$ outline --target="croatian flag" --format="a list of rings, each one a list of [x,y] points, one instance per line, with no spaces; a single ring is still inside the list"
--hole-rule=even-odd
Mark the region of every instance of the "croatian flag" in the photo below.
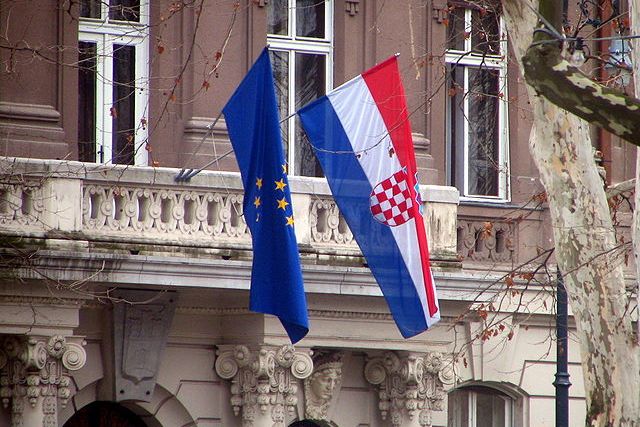
[[[417,177],[411,130],[396,57],[392,57],[301,109],[298,114],[324,171],[334,197],[387,301],[391,312],[402,335],[409,338],[426,330],[440,319],[439,307],[430,267],[428,249]]]

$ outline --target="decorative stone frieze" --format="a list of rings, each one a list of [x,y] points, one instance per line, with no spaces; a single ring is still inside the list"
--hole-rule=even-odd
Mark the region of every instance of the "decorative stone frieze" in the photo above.
[[[505,262],[510,262],[514,260],[516,244],[515,239],[515,224],[507,222],[494,221],[489,219],[485,220],[478,220],[458,219],[458,223],[457,227],[458,233],[457,239],[458,253],[461,258],[476,261]]]
[[[44,218],[45,205],[43,201],[45,197],[42,184],[38,182],[24,182],[14,183],[7,182],[0,185],[0,225],[8,225],[13,224],[30,229],[45,229]]]
[[[316,352],[313,358],[314,369],[312,374],[304,380],[305,402],[305,416],[307,419],[320,420],[328,420],[328,411],[331,403],[335,395],[339,392],[342,381],[343,352]]]
[[[443,385],[453,383],[453,376],[452,361],[439,352],[421,353],[404,353],[388,351],[381,356],[370,359],[365,366],[364,374],[367,381],[379,388],[379,401],[378,405],[383,419],[390,418],[392,426],[413,427],[419,427],[431,426],[431,411],[443,411],[446,395]]]
[[[74,371],[83,367],[86,361],[86,353],[81,344],[82,338],[68,338],[58,335],[48,338],[16,336],[6,336],[0,340],[0,399],[5,408],[11,407],[11,427],[34,426],[53,427],[57,426],[57,415],[58,401],[63,409],[71,395],[69,371]]]
[[[220,349],[215,364],[215,370],[220,377],[231,381],[231,404],[236,415],[242,414],[242,427],[284,427],[286,418],[293,419],[298,401],[297,394],[300,381],[310,376],[314,367],[311,357],[305,352],[296,351],[293,346],[287,345],[277,348],[262,346],[254,350],[242,345],[236,346],[226,346]]]
[[[311,231],[311,238],[313,242],[322,244],[347,245],[357,248],[351,231],[333,199],[313,199],[310,206],[309,220]]]
[[[186,237],[220,238],[250,241],[250,237],[242,215],[243,197],[241,193],[222,193],[203,191],[104,185],[86,185],[83,189],[83,229],[90,232],[99,230],[125,232],[133,235],[143,233],[147,236],[164,236],[176,234]]]

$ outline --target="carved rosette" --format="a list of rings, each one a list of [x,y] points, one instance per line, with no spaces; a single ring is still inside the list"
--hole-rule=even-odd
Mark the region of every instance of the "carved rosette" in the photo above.
[[[71,383],[68,372],[79,369],[86,363],[86,352],[80,344],[68,341],[65,337],[57,335],[49,338],[24,337],[8,336],[0,340],[0,398],[2,405],[7,409],[11,403],[12,427],[22,425],[22,414],[28,408],[36,408],[39,400],[42,399],[42,418],[44,427],[57,426],[57,408],[58,400],[64,409],[71,394],[69,388]]]
[[[220,377],[231,381],[231,404],[236,415],[242,410],[242,420],[243,426],[251,426],[259,424],[258,419],[264,420],[269,419],[274,427],[284,427],[286,416],[293,417],[298,402],[297,395],[299,381],[308,377],[313,369],[313,363],[311,358],[308,354],[295,350],[293,346],[287,345],[277,348],[262,346],[254,350],[242,345],[219,350],[217,359],[215,363],[215,370]]]
[[[453,382],[452,360],[439,352],[421,353],[402,353],[389,351],[378,357],[371,358],[365,366],[364,375],[368,382],[378,387],[379,399],[379,408],[383,419],[390,418],[392,426],[431,426],[431,411],[443,411],[446,394],[443,386]]]

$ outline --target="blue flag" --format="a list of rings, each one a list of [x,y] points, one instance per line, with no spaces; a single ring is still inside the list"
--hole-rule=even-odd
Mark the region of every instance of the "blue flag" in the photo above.
[[[241,173],[245,191],[243,208],[245,220],[251,232],[253,247],[253,261],[250,298],[250,307],[252,311],[271,314],[279,318],[293,344],[300,340],[308,333],[308,317],[299,257],[294,229],[294,221],[287,175],[287,166],[284,160],[272,70],[268,51],[266,47],[223,109],[230,138]]]

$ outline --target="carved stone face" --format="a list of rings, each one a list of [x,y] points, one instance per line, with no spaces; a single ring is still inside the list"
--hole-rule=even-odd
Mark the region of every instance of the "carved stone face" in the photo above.
[[[333,391],[340,381],[342,374],[341,369],[333,367],[328,367],[317,371],[311,380],[311,390],[314,395],[316,401],[327,401],[331,399]]]

